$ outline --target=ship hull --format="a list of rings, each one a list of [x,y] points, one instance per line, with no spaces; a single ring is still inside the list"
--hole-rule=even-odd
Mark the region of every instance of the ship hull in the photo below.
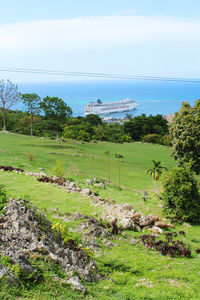
[[[108,115],[114,113],[126,112],[131,110],[135,109],[137,105],[135,101],[133,100],[123,100],[119,101],[110,103],[89,103],[85,108],[85,115],[91,114],[104,115]]]

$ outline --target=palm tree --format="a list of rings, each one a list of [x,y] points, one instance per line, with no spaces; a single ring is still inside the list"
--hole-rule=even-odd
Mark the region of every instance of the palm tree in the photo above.
[[[160,161],[152,160],[153,164],[153,167],[147,170],[147,174],[149,174],[156,182],[156,194],[157,192],[157,182],[162,174],[162,170],[164,169],[167,170],[167,168],[163,166],[162,166]]]

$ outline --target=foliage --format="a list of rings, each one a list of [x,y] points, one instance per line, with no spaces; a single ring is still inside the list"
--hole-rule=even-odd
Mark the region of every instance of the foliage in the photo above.
[[[161,138],[162,136],[158,134],[154,134],[156,133],[152,134],[148,134],[143,137],[143,142],[152,143],[160,144],[161,142]]]
[[[160,115],[153,116],[151,115],[147,117],[145,114],[140,115],[142,116],[138,116],[131,119],[129,121],[124,123],[124,131],[125,133],[130,135],[132,139],[136,141],[140,140],[145,136],[149,134],[158,134],[162,136],[166,134],[168,132],[168,128],[167,121]]]
[[[34,159],[34,157],[33,153],[29,152],[28,154],[27,152],[27,157],[29,161],[33,161]]]
[[[158,179],[159,181],[160,176],[161,176],[163,168],[165,170],[167,170],[167,168],[161,165],[161,162],[159,161],[152,160],[153,164],[153,167],[147,170],[147,174],[149,174],[153,179],[157,181]]]
[[[13,83],[8,79],[7,81],[3,80],[0,80],[0,106],[2,107],[3,119],[3,131],[7,130],[6,129],[6,114],[8,109],[20,100],[20,94],[18,91],[18,87],[17,85]]]
[[[156,194],[157,192],[157,182],[162,174],[162,171],[163,169],[166,170],[168,169],[160,164],[162,163],[159,161],[152,160],[153,164],[153,167],[148,169],[147,171],[147,175],[148,173],[156,182]]]
[[[179,165],[183,165],[186,162],[190,164],[193,170],[198,174],[200,173],[200,99],[196,101],[194,107],[190,106],[188,102],[183,102],[180,111],[176,113],[172,123],[170,127],[170,133],[172,137],[172,146],[173,150],[172,155],[174,159],[178,161]]]
[[[168,173],[164,176],[163,183],[163,190],[162,197],[164,201],[164,212],[168,215],[175,215],[178,219],[178,220],[191,222],[192,223],[200,223],[200,196],[196,180],[193,173],[188,165],[184,165],[183,167],[178,167],[173,169]]]
[[[52,226],[52,229],[57,231],[61,233],[62,238],[66,244],[71,244],[71,240],[73,240],[73,241],[77,247],[78,246],[82,243],[80,236],[79,237],[78,233],[70,231],[69,230],[67,226],[61,223],[57,222],[56,224]]]
[[[8,197],[6,192],[2,185],[0,185],[0,215],[3,211],[3,209],[6,205],[8,201]]]
[[[44,98],[40,105],[43,110],[45,114],[45,118],[48,120],[52,121],[55,125],[57,138],[58,138],[58,133],[60,129],[60,125],[65,122],[66,117],[71,115],[72,114],[72,110],[71,109],[63,100],[56,97],[50,97],[48,96]]]
[[[63,165],[61,161],[56,161],[56,164],[54,168],[53,169],[54,172],[56,176],[61,177],[63,177],[64,173]]]
[[[21,97],[22,101],[31,117],[30,120],[30,127],[31,125],[30,131],[30,135],[33,135],[33,118],[34,120],[33,116],[39,114],[40,110],[40,107],[41,99],[37,94],[33,93],[31,94],[22,94]]]
[[[156,240],[156,236],[154,235],[143,235],[139,237],[141,238],[143,245],[144,245],[148,248],[154,249],[159,252],[163,255],[168,255],[172,257],[185,257],[190,258],[191,256],[191,251],[182,241],[176,240],[172,240],[173,236],[177,236],[177,232],[170,232],[165,234],[166,241],[160,240]]]

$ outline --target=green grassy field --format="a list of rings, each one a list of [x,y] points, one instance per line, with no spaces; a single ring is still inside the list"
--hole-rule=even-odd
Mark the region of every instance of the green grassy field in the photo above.
[[[80,143],[73,141],[66,143],[59,143],[49,139],[10,134],[0,133],[0,165],[10,165],[14,167],[20,167],[28,171],[38,171],[42,167],[47,174],[52,175],[57,160],[63,162],[64,176],[71,179],[81,186],[85,187],[85,179],[95,176],[104,179],[108,177],[106,150],[111,150],[111,186],[107,186],[105,190],[96,187],[93,189],[103,197],[115,199],[117,203],[131,203],[136,210],[145,213],[153,213],[163,217],[158,198],[154,194],[155,184],[146,172],[152,165],[151,159],[159,160],[169,169],[173,167],[175,163],[170,156],[170,148],[157,145],[137,143],[126,144],[96,143]],[[190,245],[192,252],[192,258],[171,258],[167,256],[162,256],[157,252],[147,249],[140,244],[134,245],[129,242],[131,238],[141,235],[142,233],[128,231],[129,238],[118,236],[112,249],[103,246],[101,255],[95,258],[101,271],[105,272],[107,279],[93,283],[84,283],[89,293],[85,296],[71,290],[67,285],[62,287],[58,284],[45,282],[19,292],[17,297],[15,290],[5,291],[0,291],[0,299],[43,299],[145,299],[200,299],[200,258],[194,249],[200,249],[200,226],[186,227],[182,225],[176,227],[175,231],[184,230],[187,235],[179,238]],[[20,197],[29,195],[33,204],[46,212],[48,217],[52,222],[56,222],[55,213],[48,209],[57,208],[60,214],[72,213],[77,211],[91,215],[96,210],[91,204],[91,200],[76,193],[67,193],[63,190],[53,185],[38,182],[35,178],[8,172],[0,172],[0,181],[11,195]],[[121,167],[121,180],[122,190],[118,190],[118,163],[115,158],[115,153],[121,153],[124,157]],[[146,202],[142,201],[142,190],[148,190],[151,196]],[[29,160],[31,153],[33,160]],[[100,209],[96,212],[100,215]]]

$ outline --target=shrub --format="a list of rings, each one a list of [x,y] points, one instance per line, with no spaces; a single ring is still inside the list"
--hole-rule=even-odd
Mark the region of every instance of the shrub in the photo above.
[[[154,143],[159,144],[161,140],[161,135],[157,134],[148,134],[143,137],[143,141],[149,143]]]
[[[29,161],[33,161],[34,160],[34,156],[33,153],[29,152],[31,153],[27,153],[27,157]]]
[[[0,215],[3,211],[4,206],[7,204],[8,198],[8,197],[5,190],[4,189],[2,185],[0,185]]]
[[[193,223],[200,223],[200,196],[197,185],[197,182],[194,176],[194,174],[191,170],[188,164],[183,167],[179,167],[175,168],[165,175],[163,179],[163,191],[162,195],[164,202],[164,211],[168,216],[173,215],[179,220],[183,221],[187,221]]]
[[[64,173],[64,170],[61,162],[60,161],[56,161],[56,164],[54,168],[53,169],[54,172],[57,177],[63,177]]]

